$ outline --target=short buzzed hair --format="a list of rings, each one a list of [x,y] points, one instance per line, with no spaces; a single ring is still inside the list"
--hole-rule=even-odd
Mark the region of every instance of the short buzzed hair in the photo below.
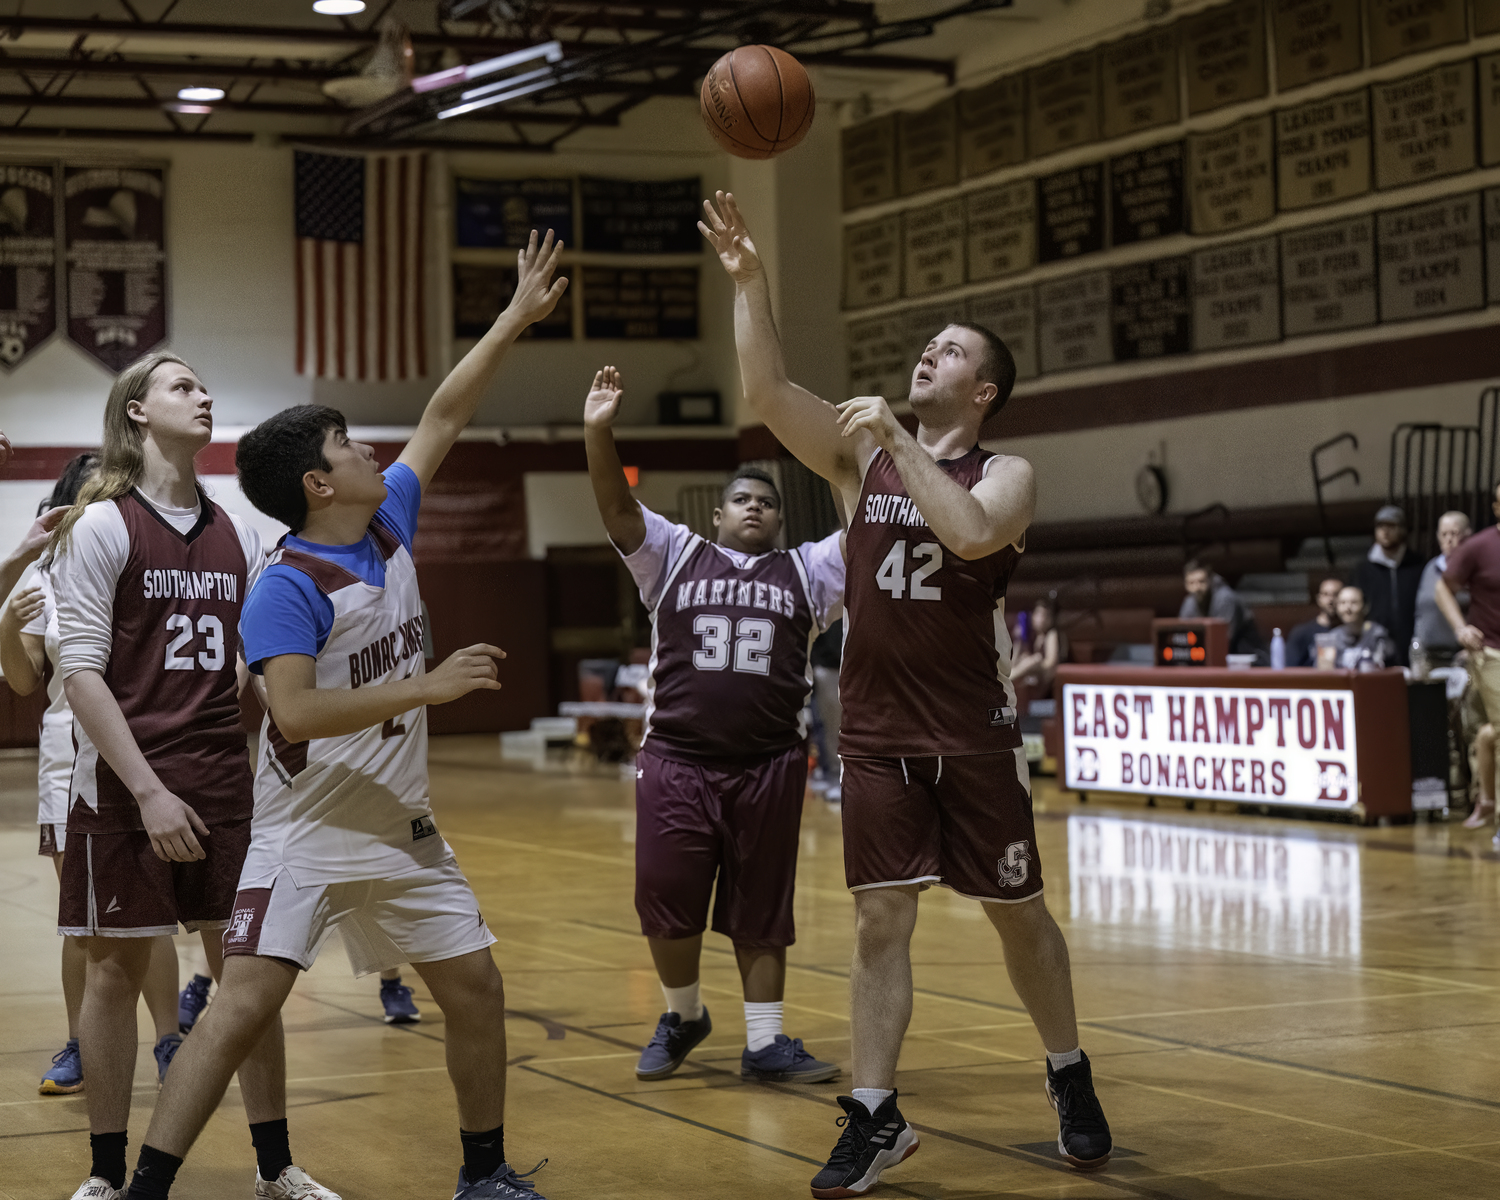
[[[726,503],[733,485],[740,480],[751,479],[764,483],[768,486],[774,498],[777,509],[781,510],[784,506],[779,489],[773,477],[763,469],[752,466],[746,466],[736,469],[721,491],[720,506]]]
[[[1452,510],[1442,513],[1438,520],[1439,527],[1442,522],[1451,518],[1461,521],[1463,526],[1472,530],[1472,524],[1469,515],[1465,512],[1461,510]]]
[[[952,322],[948,327],[960,328],[976,333],[984,340],[985,354],[976,368],[976,378],[982,383],[994,383],[997,389],[997,396],[985,412],[984,420],[989,420],[1003,408],[1013,389],[1016,379],[1017,369],[1012,353],[1002,339],[989,328],[975,323],[965,322]]]

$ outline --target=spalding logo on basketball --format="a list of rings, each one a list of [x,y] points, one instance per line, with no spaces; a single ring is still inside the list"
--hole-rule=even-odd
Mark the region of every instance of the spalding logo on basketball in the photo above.
[[[719,58],[705,76],[700,95],[702,119],[717,143],[730,154],[749,159],[768,159],[799,144],[812,124],[817,101],[808,74],[795,58],[774,46],[752,45],[739,47]]]

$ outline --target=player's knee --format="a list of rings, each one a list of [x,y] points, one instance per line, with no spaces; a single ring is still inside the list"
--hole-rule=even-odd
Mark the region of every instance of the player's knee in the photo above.
[[[908,943],[914,926],[917,900],[914,888],[869,888],[856,893],[856,933],[861,948],[868,950]]]

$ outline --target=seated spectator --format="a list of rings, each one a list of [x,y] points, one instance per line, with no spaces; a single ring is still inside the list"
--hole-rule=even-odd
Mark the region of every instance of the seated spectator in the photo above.
[[[1319,611],[1315,618],[1293,627],[1287,640],[1286,667],[1314,667],[1316,663],[1316,636],[1329,631],[1340,623],[1336,610],[1338,596],[1344,585],[1341,579],[1331,576],[1322,580],[1319,584],[1316,596],[1316,603]]]
[[[1407,520],[1404,511],[1396,505],[1385,505],[1378,510],[1375,518],[1374,541],[1365,560],[1359,563],[1350,582],[1362,590],[1369,606],[1370,619],[1388,630],[1395,652],[1385,660],[1389,665],[1407,666],[1415,620],[1416,597],[1424,565],[1419,555],[1407,545]]]
[[[1262,666],[1267,659],[1265,648],[1255,624],[1252,611],[1222,577],[1213,572],[1209,566],[1197,560],[1190,560],[1184,567],[1184,585],[1187,593],[1179,610],[1179,618],[1218,618],[1228,622],[1229,654],[1255,654]]]
[[[1471,534],[1471,524],[1466,513],[1451,510],[1439,519],[1437,530],[1439,554],[1427,563],[1422,573],[1416,599],[1414,637],[1425,657],[1427,667],[1450,666],[1461,648],[1454,630],[1438,606],[1435,593],[1437,580],[1447,569],[1450,556]],[[1461,610],[1466,612],[1469,605],[1468,592],[1461,592],[1456,596]]]
[[[1017,646],[1011,674],[1013,680],[1025,685],[1033,698],[1050,696],[1057,666],[1066,659],[1068,652],[1066,636],[1057,627],[1057,606],[1054,598],[1044,597],[1036,602],[1031,614],[1031,619],[1025,642]]]
[[[1330,638],[1337,649],[1337,667],[1344,669],[1380,669],[1390,664],[1395,647],[1390,635],[1384,626],[1368,618],[1369,607],[1362,589],[1351,584],[1340,591],[1336,607],[1340,624],[1325,637]]]

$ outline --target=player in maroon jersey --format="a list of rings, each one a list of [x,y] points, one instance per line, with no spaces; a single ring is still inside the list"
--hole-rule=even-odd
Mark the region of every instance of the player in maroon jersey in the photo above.
[[[94,1165],[74,1200],[118,1200],[124,1183],[126,1135],[136,1055],[136,1005],[155,936],[199,930],[216,975],[221,961],[220,934],[229,921],[251,828],[252,779],[238,701],[244,666],[237,661],[239,610],[265,559],[255,530],[214,503],[197,483],[193,457],[212,439],[212,400],[192,369],[175,355],[154,352],[118,375],[106,403],[101,463],[53,534],[52,580],[57,594],[60,672],[74,715],[75,748],[59,909],[59,933],[82,938],[89,963],[79,1024]],[[258,1157],[254,1196],[268,1200],[338,1200],[291,1162],[286,1129],[284,1054],[279,1020],[240,1069],[242,1095]]]
[[[854,1097],[839,1099],[849,1118],[828,1163],[811,1184],[815,1197],[863,1195],[885,1170],[916,1150],[918,1137],[897,1109],[894,1072],[912,1004],[909,946],[921,888],[939,883],[979,900],[1000,936],[1009,977],[1035,1023],[1048,1055],[1046,1093],[1059,1114],[1059,1153],[1074,1166],[1092,1170],[1107,1163],[1112,1141],[1079,1044],[1066,942],[1044,904],[1025,760],[1008,675],[1010,652],[1002,602],[1036,504],[1032,467],[1022,459],[988,453],[978,446],[980,426],[1008,399],[1016,368],[1005,344],[987,328],[956,323],[936,332],[913,372],[909,400],[919,423],[915,436],[903,429],[882,397],[856,397],[834,408],[788,380],[773,319],[767,276],[733,197],[720,192],[700,225],[736,285],[735,330],[746,399],[780,441],[841,494],[848,514],[845,655],[841,674],[844,835],[847,882],[855,895],[858,933],[850,980]]]
[[[807,767],[802,711],[811,690],[807,655],[813,638],[837,618],[842,601],[843,565],[839,534],[785,552],[774,548],[782,523],[780,495],[768,474],[748,467],[735,474],[715,511],[716,541],[708,541],[650,511],[630,494],[611,432],[621,395],[619,372],[608,366],[597,374],[585,408],[585,437],[591,480],[606,529],[636,580],[653,622],[645,733],[637,761],[636,905],[668,1005],[636,1068],[639,1079],[662,1079],[672,1074],[713,1028],[699,993],[699,956],[717,874],[712,927],[732,940],[742,978],[747,1034],[741,1077],[778,1082],[820,1082],[838,1074],[837,1065],[818,1061],[782,1031],[786,949],[794,939],[792,907],[800,819]]]

